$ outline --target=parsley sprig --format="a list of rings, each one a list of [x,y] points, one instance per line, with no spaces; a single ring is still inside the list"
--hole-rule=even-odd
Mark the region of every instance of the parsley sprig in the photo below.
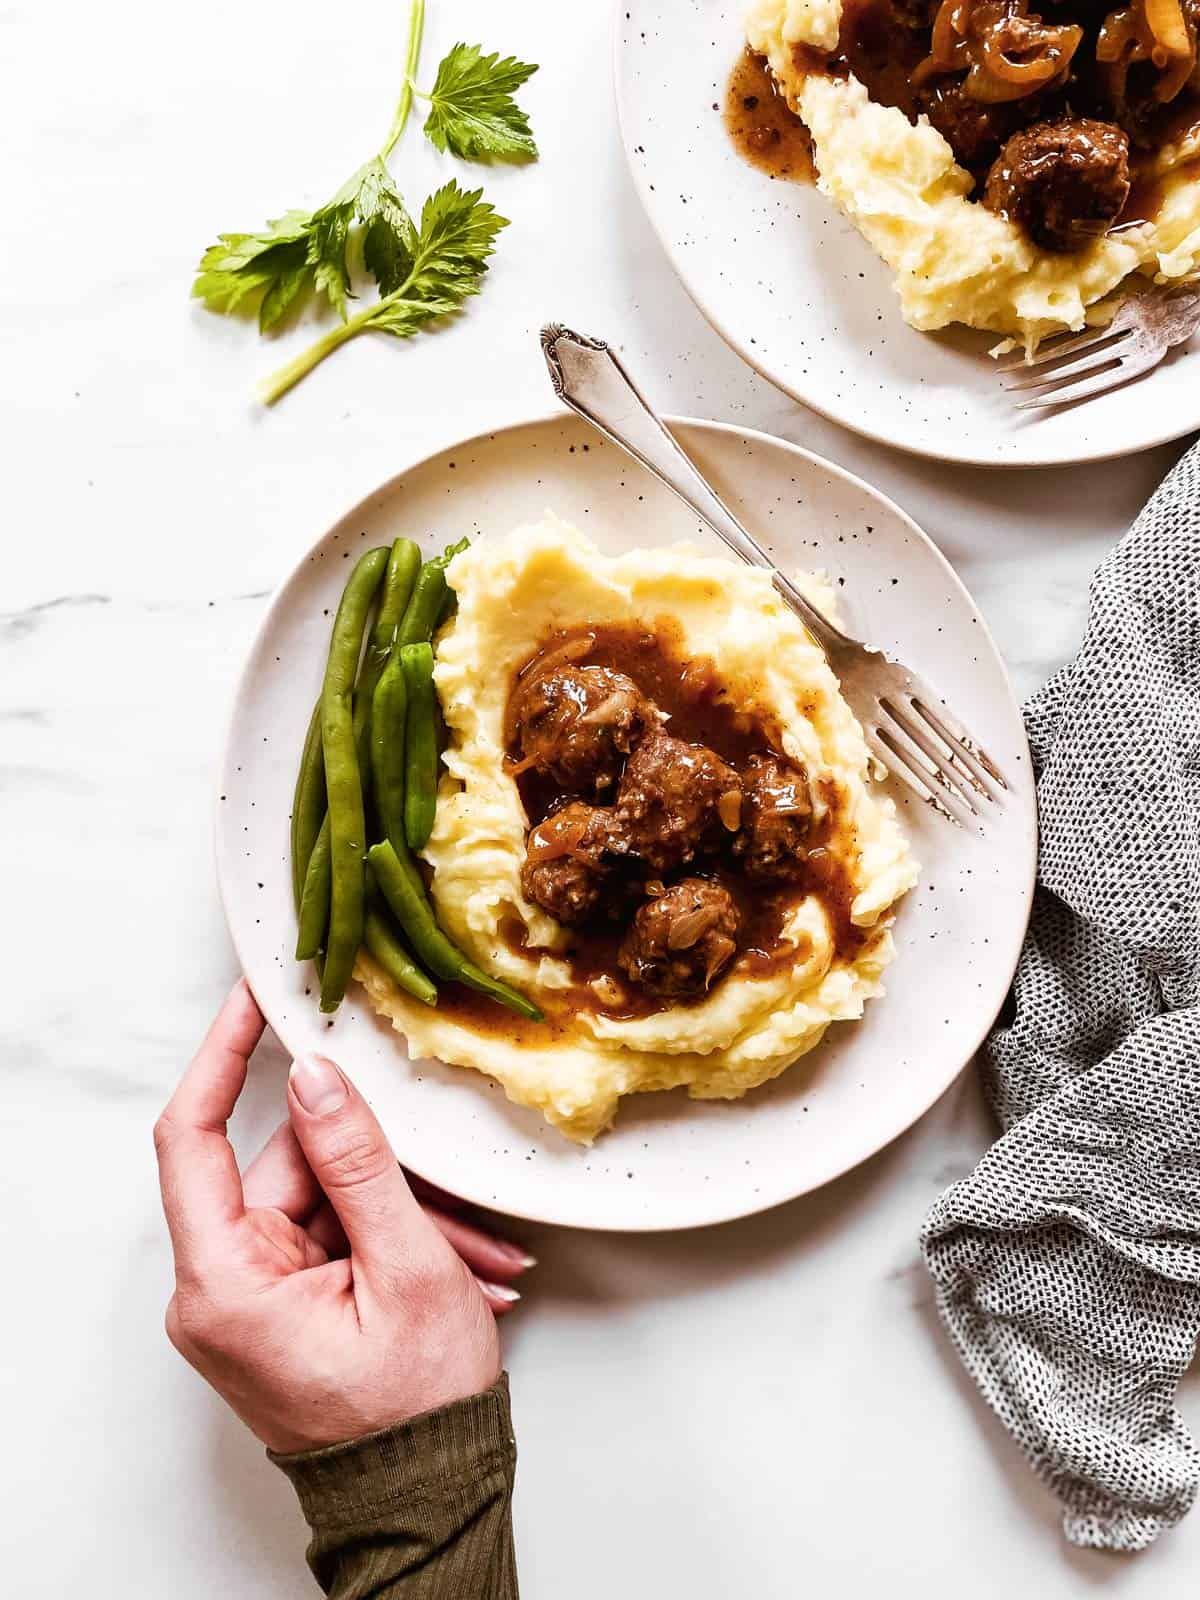
[[[260,331],[267,334],[306,299],[326,300],[343,320],[258,387],[261,399],[270,405],[342,344],[366,330],[407,338],[438,318],[455,312],[480,289],[497,236],[508,223],[477,190],[464,190],[453,179],[426,199],[415,224],[388,170],[387,161],[404,131],[416,95],[429,104],[424,132],[438,149],[472,161],[528,161],[538,156],[527,118],[513,97],[537,67],[498,54],[484,55],[479,45],[456,44],[440,64],[432,90],[424,95],[415,84],[424,25],[425,0],[412,0],[403,85],[388,134],[380,150],[357,170],[327,203],[310,212],[290,210],[257,232],[222,234],[201,258],[192,293],[220,313],[257,311]],[[360,270],[376,283],[380,296],[353,316],[347,311]]]
[[[391,235],[392,257],[388,278],[379,280],[381,289],[391,281],[395,285],[365,309],[336,326],[258,387],[258,394],[265,404],[270,405],[344,342],[370,329],[407,339],[433,320],[458,310],[465,299],[479,292],[496,235],[508,222],[482,199],[482,190],[464,191],[452,180],[425,201],[418,231],[406,216],[407,231]]]

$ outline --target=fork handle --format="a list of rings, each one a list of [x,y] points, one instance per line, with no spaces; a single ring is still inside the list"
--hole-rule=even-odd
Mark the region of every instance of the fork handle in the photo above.
[[[776,566],[713,489],[651,407],[617,356],[604,341],[575,333],[560,324],[548,324],[541,332],[542,348],[557,396],[613,443],[623,449],[690,507],[744,562],[770,572],[775,589],[800,618],[829,657],[853,643],[824,618]]]

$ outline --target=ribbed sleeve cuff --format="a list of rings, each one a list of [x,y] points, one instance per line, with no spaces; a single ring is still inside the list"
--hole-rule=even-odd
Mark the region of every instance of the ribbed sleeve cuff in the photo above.
[[[287,1454],[268,1451],[268,1456],[291,1480],[313,1533],[368,1524],[383,1510],[456,1482],[477,1480],[498,1469],[512,1471],[517,1449],[511,1423],[507,1373],[503,1373],[488,1390],[372,1434],[316,1450]]]

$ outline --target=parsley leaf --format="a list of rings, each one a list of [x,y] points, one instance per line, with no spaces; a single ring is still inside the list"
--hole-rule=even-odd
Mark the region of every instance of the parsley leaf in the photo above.
[[[418,242],[417,231],[382,161],[376,158],[365,167],[357,198],[357,215],[363,226],[363,262],[378,285],[381,295],[391,294],[399,288],[411,269]]]
[[[259,294],[263,295],[259,310],[260,329],[265,332],[278,320],[298,293],[312,283],[308,258],[310,214],[294,210],[273,221],[262,232],[221,234],[202,256],[192,291],[194,297],[203,299],[212,311],[231,313]]]
[[[519,161],[536,159],[538,154],[527,117],[512,96],[538,68],[511,57],[501,59],[497,52],[484,57],[479,46],[457,43],[439,65],[424,129],[434,146],[464,159]]]
[[[459,300],[478,291],[498,234],[509,223],[482,196],[482,189],[463,191],[453,179],[425,200],[422,210],[418,243],[408,285],[413,293],[431,296],[443,293]]]
[[[395,293],[384,297],[364,314],[365,326],[406,338],[434,318],[456,310],[466,298],[478,293],[498,232],[509,222],[482,198],[482,190],[464,191],[452,180],[427,199],[422,209],[420,229],[409,275]]]
[[[355,217],[359,173],[354,175],[330,202],[313,213],[310,220],[309,241],[309,262],[313,269],[315,289],[325,296],[344,321],[346,314],[346,299],[351,291],[349,267],[347,257],[350,229]]]
[[[395,290],[409,271],[417,233],[381,159],[376,157],[359,169],[327,204],[310,213],[291,211],[259,233],[222,235],[203,255],[192,293],[217,312],[233,312],[259,296],[259,326],[266,333],[278,322],[299,295],[314,290],[325,297],[345,321],[347,297],[351,295],[349,256],[351,230],[356,221],[364,226],[363,261],[384,295]]]
[[[413,229],[408,270],[394,290],[329,332],[259,387],[265,404],[271,404],[348,339],[367,331],[384,332],[400,338],[408,338],[435,319],[458,310],[465,300],[479,291],[498,234],[509,222],[482,198],[482,190],[464,191],[452,180],[424,201],[419,230]]]

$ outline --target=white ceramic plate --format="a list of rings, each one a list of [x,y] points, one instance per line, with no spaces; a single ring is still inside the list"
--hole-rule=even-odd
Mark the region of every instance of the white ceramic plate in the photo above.
[[[320,682],[332,616],[353,555],[405,533],[431,551],[456,536],[501,533],[551,507],[611,550],[690,538],[717,545],[680,503],[577,419],[563,414],[464,442],[408,469],[346,515],[296,566],[268,608],[236,694],[217,803],[217,861],[227,919],[242,966],[264,1010],[289,1052],[323,1049],[345,1066],[373,1104],[403,1162],[448,1190],[509,1213],[573,1225],[620,1229],[675,1228],[727,1219],[781,1202],[836,1177],[903,1131],[944,1091],[976,1048],[1001,1004],[1013,971],[1030,904],[1035,852],[1034,806],[1024,731],[1003,665],[970,598],[933,545],[895,506],[843,471],[775,438],[707,423],[680,422],[680,434],[707,474],[783,566],[826,570],[840,589],[847,627],[903,658],[939,686],[1015,783],[1011,801],[986,839],[970,836],[901,801],[924,873],[900,911],[887,996],[870,1003],[862,1023],[834,1026],[821,1046],[774,1083],[735,1103],[689,1101],[683,1092],[634,1096],[622,1106],[615,1128],[589,1150],[574,1146],[476,1072],[406,1058],[401,1038],[371,1013],[356,985],[331,1023],[318,1012],[311,971],[290,957],[295,934],[288,865],[288,810],[304,731]]]
[[[1084,405],[1050,414],[1016,412],[1002,389],[989,351],[998,338],[961,329],[932,335],[915,332],[903,323],[887,267],[832,203],[811,186],[773,178],[746,163],[728,140],[721,109],[729,75],[742,47],[743,0],[620,0],[615,9],[615,78],[623,141],[644,206],[686,288],[710,322],[744,359],[793,397],[861,434],[923,454],[991,466],[1051,465],[1127,454],[1182,435],[1200,426],[1200,391],[1194,347],[1177,351],[1150,376]]]

